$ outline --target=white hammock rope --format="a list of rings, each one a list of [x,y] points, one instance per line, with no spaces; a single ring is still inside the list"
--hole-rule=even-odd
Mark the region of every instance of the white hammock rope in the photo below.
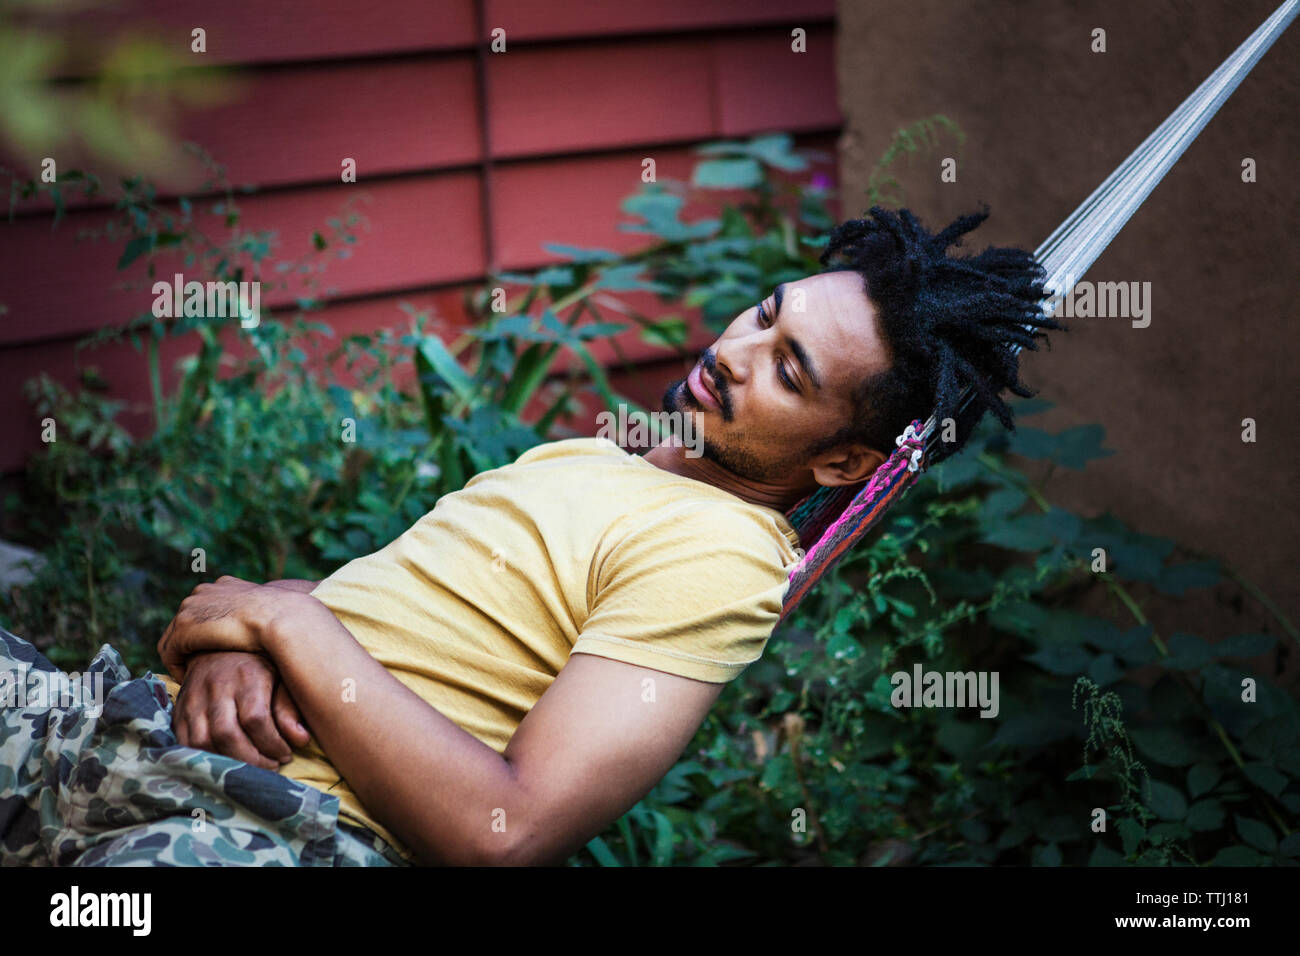
[[[1087,271],[1194,139],[1282,32],[1300,14],[1300,0],[1287,0],[1174,111],[1037,249],[1034,255],[1048,273],[1045,284],[1048,294],[1064,296]],[[920,434],[926,443],[926,458],[938,442],[938,421],[932,413]],[[964,393],[956,417],[960,417],[977,393],[969,387]],[[1019,343],[1009,343],[1014,355],[1022,351]],[[899,444],[910,435],[906,432],[895,441]],[[1044,311],[1050,311],[1049,301],[1044,300]]]

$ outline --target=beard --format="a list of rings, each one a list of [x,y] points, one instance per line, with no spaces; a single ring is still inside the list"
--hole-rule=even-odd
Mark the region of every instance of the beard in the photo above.
[[[726,447],[722,446],[702,435],[701,456],[739,477],[752,481],[770,483],[788,474],[792,467],[797,467],[800,458],[792,456],[787,460],[775,462],[766,461],[744,448],[745,440],[744,432],[740,430]],[[683,378],[669,385],[660,401],[665,412],[708,412],[693,394]]]

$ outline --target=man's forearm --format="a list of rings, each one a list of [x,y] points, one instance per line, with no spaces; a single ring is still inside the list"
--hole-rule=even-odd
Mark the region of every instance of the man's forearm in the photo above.
[[[369,654],[325,605],[306,594],[293,598],[289,613],[277,615],[262,641],[322,749],[369,811],[411,847],[424,863],[481,864],[509,859],[508,837],[526,832],[526,821],[517,818],[521,807],[518,782],[508,761],[422,700]]]
[[[267,582],[268,585],[285,589],[297,591],[303,593],[309,593],[317,587],[320,582],[303,579],[280,579]]]

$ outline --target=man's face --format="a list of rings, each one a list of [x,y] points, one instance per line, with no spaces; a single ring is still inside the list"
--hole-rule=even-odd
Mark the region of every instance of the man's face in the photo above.
[[[672,384],[664,395],[664,410],[697,412],[705,456],[735,474],[754,481],[775,482],[806,475],[810,468],[809,448],[851,422],[851,391],[866,377],[888,368],[888,352],[877,330],[875,308],[864,292],[860,275],[849,270],[815,275],[785,284],[775,293],[739,315],[686,378]]]

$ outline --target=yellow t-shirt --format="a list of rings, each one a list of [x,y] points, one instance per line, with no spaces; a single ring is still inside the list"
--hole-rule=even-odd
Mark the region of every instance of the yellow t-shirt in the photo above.
[[[760,657],[780,613],[789,573],[797,558],[798,536],[781,512],[751,503],[700,481],[674,475],[600,437],[546,443],[525,452],[514,464],[479,474],[460,491],[446,495],[404,534],[375,554],[353,560],[317,586],[312,595],[328,606],[368,652],[433,708],[500,753],[504,751],[515,729],[557,675],[571,653],[588,653],[703,681],[727,683]],[[340,798],[340,816],[374,830],[409,858],[410,852],[365,810],[313,739],[280,772]]]

